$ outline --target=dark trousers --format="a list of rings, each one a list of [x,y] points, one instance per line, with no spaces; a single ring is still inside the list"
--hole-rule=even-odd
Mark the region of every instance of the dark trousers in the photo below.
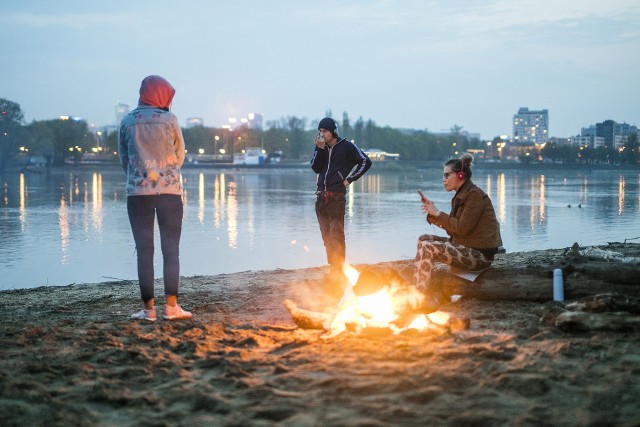
[[[142,300],[146,302],[154,297],[154,268],[153,264],[154,252],[154,227],[155,219],[157,215],[163,258],[163,274],[165,295],[177,296],[179,284],[179,245],[181,234],[183,211],[182,199],[180,195],[160,194],[162,195],[127,196],[127,209],[137,253],[137,261],[138,277]]]
[[[342,271],[342,265],[345,260],[345,255],[346,249],[344,227],[344,220],[346,200],[345,194],[337,193],[319,192],[315,205],[316,213],[323,241],[326,251],[327,259],[332,271]]]

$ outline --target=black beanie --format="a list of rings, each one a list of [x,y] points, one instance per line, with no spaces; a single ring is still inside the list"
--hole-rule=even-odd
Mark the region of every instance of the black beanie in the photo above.
[[[321,129],[325,129],[332,132],[333,136],[337,137],[337,132],[338,130],[336,121],[331,118],[327,117],[325,117],[319,122],[318,126],[318,130]]]

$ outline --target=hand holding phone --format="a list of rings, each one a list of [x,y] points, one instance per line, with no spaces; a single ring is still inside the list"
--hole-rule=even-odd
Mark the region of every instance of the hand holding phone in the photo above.
[[[421,200],[423,203],[427,201],[428,200],[422,191],[420,190],[421,189],[417,190],[420,196]]]
[[[318,133],[318,134],[315,139],[315,141],[314,141],[317,146],[322,149],[325,147],[325,142],[324,138],[321,133]]]

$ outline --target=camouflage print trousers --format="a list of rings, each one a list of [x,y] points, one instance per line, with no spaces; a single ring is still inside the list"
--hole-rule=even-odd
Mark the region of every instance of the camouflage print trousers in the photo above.
[[[451,243],[448,238],[426,234],[418,237],[416,260],[415,284],[418,289],[426,290],[436,261],[468,270],[479,270],[491,266],[491,261],[486,258],[482,253],[477,250],[460,245]]]

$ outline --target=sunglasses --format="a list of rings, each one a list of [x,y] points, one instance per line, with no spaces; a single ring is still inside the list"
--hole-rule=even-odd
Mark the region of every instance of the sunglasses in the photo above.
[[[453,171],[449,172],[443,173],[443,177],[444,179],[448,179],[452,174],[456,174],[454,173],[456,172]]]

